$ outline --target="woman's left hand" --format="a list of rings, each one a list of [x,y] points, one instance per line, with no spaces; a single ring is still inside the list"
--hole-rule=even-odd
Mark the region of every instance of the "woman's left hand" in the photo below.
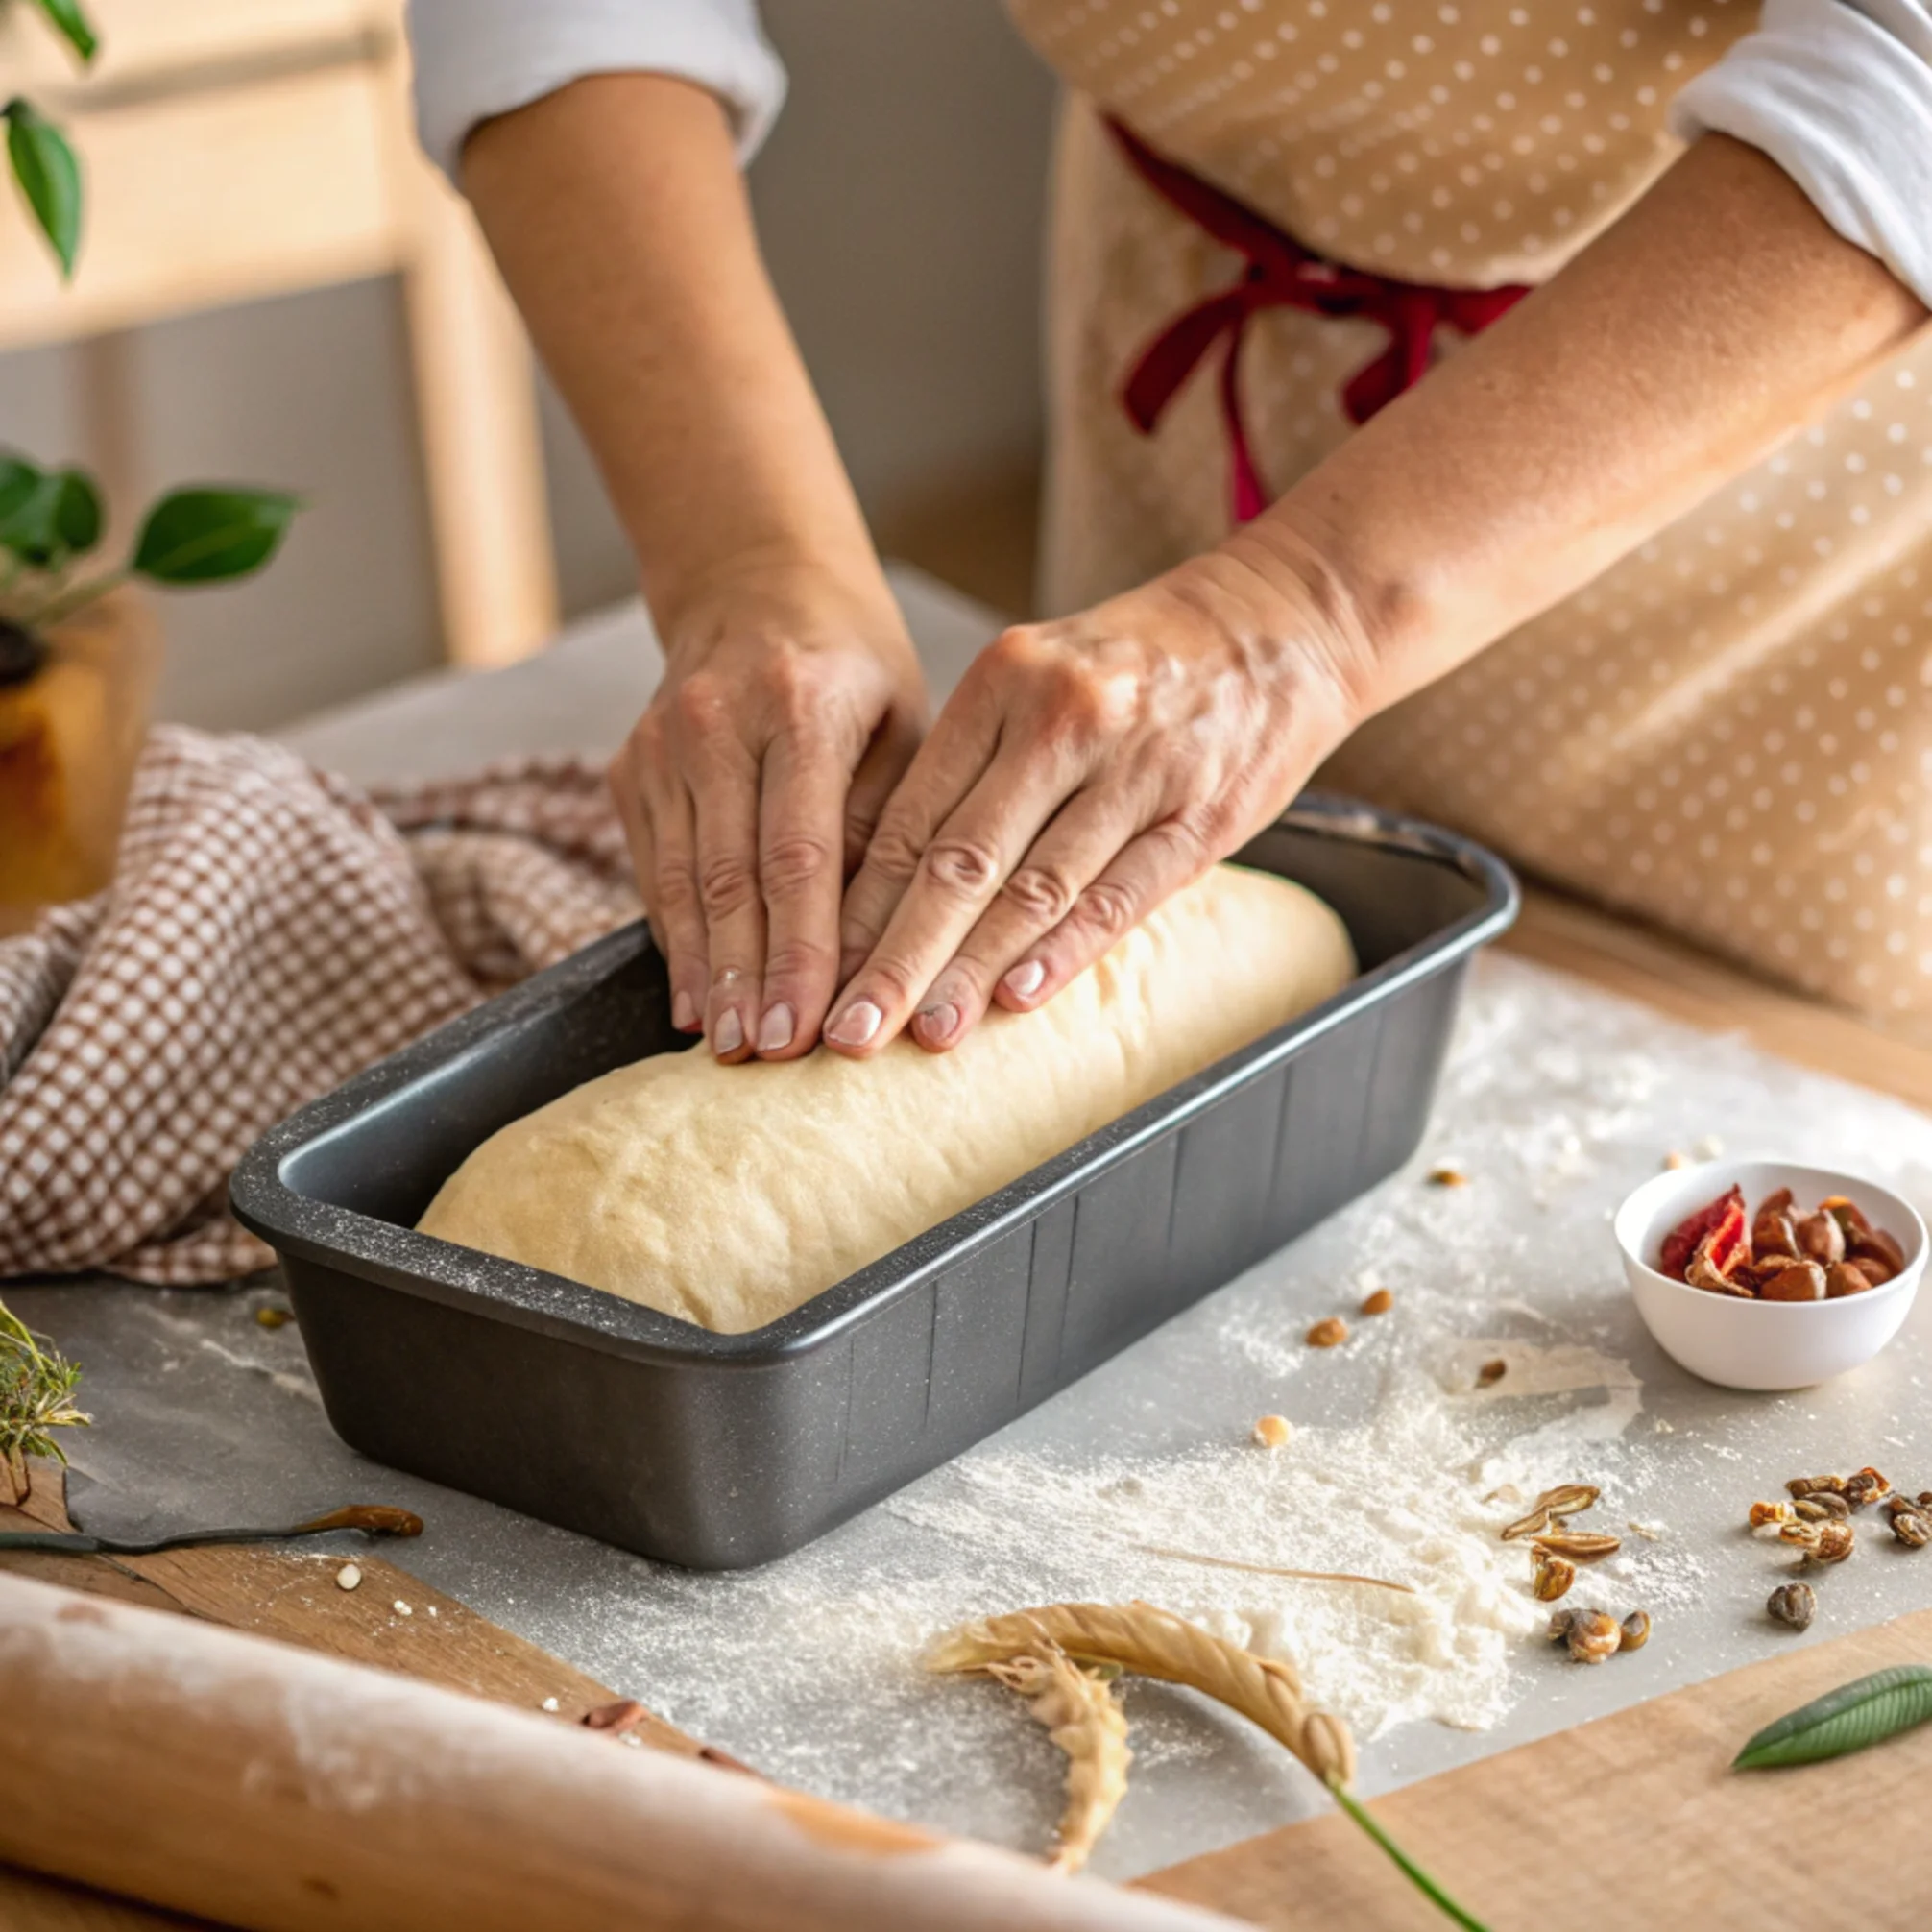
[[[860,1057],[879,1051],[909,1024],[918,1044],[941,1051],[961,1040],[994,1001],[1016,1012],[1040,1006],[1168,896],[1237,848],[1279,813],[1362,714],[1354,693],[1364,654],[1359,627],[1325,574],[1237,541],[1075,617],[1008,630],[976,660],[888,802],[843,903],[841,990],[823,1036],[833,1049]]]

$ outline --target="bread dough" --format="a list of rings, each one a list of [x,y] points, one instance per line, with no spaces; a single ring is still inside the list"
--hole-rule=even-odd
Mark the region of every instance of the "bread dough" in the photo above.
[[[424,1233],[588,1284],[723,1334],[758,1329],[1339,989],[1356,970],[1341,921],[1309,891],[1272,876],[1221,865],[1170,900],[1037,1013],[990,1012],[954,1051],[933,1055],[903,1037],[868,1062],[819,1050],[796,1061],[720,1066],[704,1045],[652,1056],[587,1083],[491,1136],[443,1187],[419,1225]]]

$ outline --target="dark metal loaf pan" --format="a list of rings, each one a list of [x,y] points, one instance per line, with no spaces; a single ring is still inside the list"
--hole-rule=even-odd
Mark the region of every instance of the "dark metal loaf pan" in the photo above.
[[[278,1250],[331,1424],[366,1455],[647,1556],[701,1569],[750,1566],[797,1548],[1050,1396],[1390,1173],[1419,1144],[1471,954],[1513,919],[1518,896],[1505,866],[1477,846],[1414,822],[1311,795],[1239,856],[1314,889],[1347,923],[1364,971],[1345,990],[759,1331],[721,1336],[555,1275],[469,1250],[413,1231],[440,1183],[493,1131],[591,1077],[688,1041],[671,1028],[664,969],[641,926],[619,931],[375,1066],[270,1131],[243,1160],[230,1188],[237,1217]]]

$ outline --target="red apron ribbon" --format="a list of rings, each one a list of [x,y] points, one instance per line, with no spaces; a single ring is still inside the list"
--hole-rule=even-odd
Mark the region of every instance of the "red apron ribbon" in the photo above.
[[[1137,174],[1161,197],[1216,240],[1245,257],[1240,280],[1181,313],[1146,347],[1127,378],[1121,396],[1128,415],[1143,433],[1151,433],[1170,401],[1218,342],[1225,341],[1219,386],[1230,448],[1234,518],[1244,522],[1258,515],[1268,502],[1244,424],[1238,392],[1239,357],[1247,323],[1258,311],[1284,306],[1331,317],[1362,317],[1389,330],[1388,348],[1346,382],[1340,397],[1348,419],[1359,425],[1421,378],[1430,363],[1436,327],[1444,323],[1472,335],[1495,321],[1528,291],[1516,285],[1482,290],[1448,288],[1391,279],[1334,262],[1308,249],[1244,205],[1149,149],[1117,119],[1105,124]]]

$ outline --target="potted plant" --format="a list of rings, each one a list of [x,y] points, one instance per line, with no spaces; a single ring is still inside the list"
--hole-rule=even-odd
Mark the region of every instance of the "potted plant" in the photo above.
[[[245,487],[199,487],[172,490],[150,508],[130,555],[116,567],[88,569],[105,527],[100,496],[93,480],[77,468],[46,471],[18,455],[0,455],[0,933],[24,927],[40,906],[89,895],[105,886],[110,875],[128,786],[142,739],[157,654],[154,627],[127,587],[136,580],[168,587],[196,586],[251,575],[272,559],[299,504],[287,494]]]

